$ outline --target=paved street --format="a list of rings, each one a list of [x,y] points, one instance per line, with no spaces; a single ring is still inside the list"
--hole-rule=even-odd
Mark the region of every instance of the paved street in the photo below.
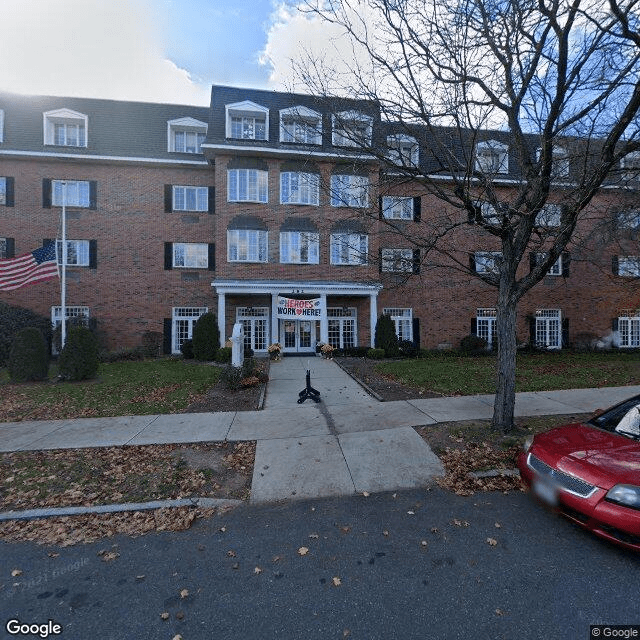
[[[0,608],[4,623],[12,616],[29,623],[53,620],[63,626],[63,640],[126,640],[169,640],[179,633],[184,640],[205,639],[403,639],[438,640],[587,639],[593,623],[639,623],[640,557],[600,541],[537,506],[524,493],[484,494],[463,498],[435,488],[373,495],[243,506],[225,516],[199,523],[183,533],[158,533],[134,539],[119,537],[88,545],[51,549],[28,544],[0,544]],[[107,563],[98,554],[105,549],[120,555]],[[12,579],[11,570],[18,568],[24,573]]]

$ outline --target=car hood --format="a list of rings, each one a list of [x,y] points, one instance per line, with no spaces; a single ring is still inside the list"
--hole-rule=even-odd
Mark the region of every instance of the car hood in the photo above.
[[[579,423],[563,426],[535,436],[531,452],[551,466],[581,478],[607,490],[618,483],[634,484],[640,486],[640,442],[584,424]]]

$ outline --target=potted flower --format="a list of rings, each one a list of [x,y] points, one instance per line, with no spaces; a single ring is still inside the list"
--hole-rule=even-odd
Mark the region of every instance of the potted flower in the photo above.
[[[322,356],[327,359],[331,359],[333,357],[334,347],[331,345],[327,343],[322,345],[321,350]]]
[[[282,348],[282,345],[279,343],[273,343],[267,349],[271,360],[277,361],[280,360]]]

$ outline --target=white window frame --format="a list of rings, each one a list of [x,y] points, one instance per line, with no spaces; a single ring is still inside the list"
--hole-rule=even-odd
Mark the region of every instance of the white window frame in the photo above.
[[[394,323],[395,331],[398,340],[403,340],[413,342],[413,312],[412,308],[383,308],[382,314],[389,316]]]
[[[490,203],[479,199],[475,204],[480,211],[480,215],[484,223],[488,225],[498,226],[502,224],[502,217],[496,208]]]
[[[332,145],[340,147],[366,147],[371,145],[373,118],[363,113],[356,111],[346,111],[332,115]]]
[[[618,226],[627,229],[637,230],[640,229],[640,209],[629,209],[629,210],[618,211],[617,218]]]
[[[43,113],[43,136],[45,145],[60,146],[68,146],[73,147],[86,148],[88,143],[88,116],[84,114],[68,109],[59,109]],[[61,125],[78,127],[78,138],[81,130],[82,135],[77,144],[67,144],[65,138],[65,142],[60,145],[56,139],[56,125]]]
[[[556,228],[560,226],[562,213],[562,206],[554,203],[546,203],[536,216],[535,223],[536,226],[550,228]]]
[[[414,216],[414,197],[396,196],[382,196],[382,214],[384,219],[403,220],[413,220]]]
[[[354,347],[358,347],[357,318],[357,308],[331,307],[327,307],[328,343],[335,348],[342,349]]]
[[[337,232],[330,235],[330,263],[333,265],[344,265],[359,266],[368,264],[368,235],[357,233]]]
[[[618,316],[619,348],[640,348],[640,315],[637,314],[633,315],[627,311],[624,315]]]
[[[500,251],[479,251],[474,253],[475,271],[480,274],[498,273],[498,267],[497,263],[502,255]]]
[[[89,327],[90,311],[88,306],[66,305],[65,308],[65,317],[67,321],[79,318],[83,319],[82,326]],[[62,323],[62,306],[51,306],[51,320],[52,330],[55,331]],[[58,355],[58,351],[55,344],[52,344],[52,355]]]
[[[368,176],[364,176],[349,174],[335,174],[331,176],[331,207],[367,208],[369,201],[369,190],[370,184]]]
[[[6,205],[7,187],[7,181],[6,177],[2,176],[4,177],[0,177],[0,205]]]
[[[66,206],[73,207],[86,208],[90,208],[90,181],[68,180],[51,180],[51,202],[52,206],[62,206],[64,187],[63,183],[66,183]]]
[[[563,276],[563,266],[562,253],[558,257],[558,258],[554,264],[550,267],[546,274],[548,276]],[[548,254],[545,252],[537,252],[536,255],[536,260],[538,263],[542,262],[547,259]]]
[[[557,180],[561,178],[568,178],[570,174],[570,159],[566,148],[554,146],[552,149],[552,163],[551,176],[552,180]],[[536,158],[539,163],[540,160],[542,149],[538,148],[536,152]]]
[[[262,140],[267,141],[269,134],[269,111],[267,108],[250,101],[244,101],[225,106],[226,134],[227,139]],[[241,119],[241,130],[239,135],[234,135],[234,130],[237,124],[232,121],[235,119]],[[258,135],[261,130],[264,135]]]
[[[286,231],[280,233],[280,263],[285,264],[319,264],[319,233],[315,232],[301,231]]]
[[[476,335],[486,341],[488,350],[492,348],[496,339],[497,321],[497,310],[494,308],[476,308]]]
[[[168,152],[175,153],[179,153],[202,154],[201,145],[206,137],[208,127],[207,123],[188,117],[167,121],[167,132]],[[193,145],[188,144],[188,138],[189,134],[195,136]],[[184,144],[181,144],[177,139],[177,135],[184,135]]]
[[[413,250],[410,248],[383,248],[381,251],[381,268],[383,273],[413,273]]]
[[[482,173],[490,175],[501,174],[507,174],[509,171],[509,146],[496,140],[490,140],[477,143],[475,157],[475,166],[476,170]]]
[[[394,165],[414,168],[418,166],[419,160],[419,145],[417,139],[411,136],[404,134],[395,134],[387,137],[387,146],[388,150],[387,157]]]
[[[280,142],[290,144],[301,144],[320,145],[322,142],[322,114],[303,106],[294,107],[280,110]]]
[[[320,179],[320,175],[313,173],[290,171],[280,172],[280,204],[294,204],[319,206]]]
[[[7,257],[7,252],[8,248],[7,243],[7,238],[5,237],[0,237],[0,259],[6,259]]]
[[[263,230],[247,229],[229,229],[227,232],[227,258],[228,262],[261,263],[268,263],[268,232]]]
[[[208,269],[208,243],[172,243],[172,262],[173,268],[204,269]]]
[[[560,349],[562,346],[562,317],[561,310],[557,309],[542,309],[536,310],[535,325],[535,342],[537,347],[549,349]]]
[[[208,187],[196,186],[187,186],[173,185],[172,190],[172,209],[175,211],[191,211],[204,212],[208,211],[209,205],[208,199],[209,197],[209,191]]]
[[[236,310],[236,321],[242,323],[244,328],[244,343],[245,349],[250,349],[256,352],[266,352],[270,341],[269,325],[270,311],[269,307],[238,307]]]
[[[208,311],[208,307],[172,307],[171,348],[172,354],[179,354],[184,341],[192,339],[194,326],[198,319]]]
[[[67,249],[67,259],[66,266],[84,267],[88,267],[90,263],[90,244],[88,240],[72,240],[66,239]],[[62,242],[59,238],[56,242],[57,261],[59,265],[62,265],[63,255]]]
[[[268,203],[268,171],[257,169],[227,169],[227,198],[228,202],[243,202]]]
[[[618,259],[618,275],[625,277],[640,277],[640,256],[620,256]]]
[[[623,172],[623,181],[637,182],[640,178],[640,151],[635,151],[628,154],[620,160],[620,169],[627,170]]]

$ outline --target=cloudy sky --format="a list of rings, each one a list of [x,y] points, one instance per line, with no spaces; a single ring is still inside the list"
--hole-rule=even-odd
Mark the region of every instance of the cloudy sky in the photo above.
[[[0,90],[18,93],[63,95],[207,105],[212,83],[261,88],[285,89],[291,86],[290,60],[303,47],[318,51],[332,35],[308,16],[296,10],[291,0],[226,0],[0,0],[2,31],[0,38]]]

